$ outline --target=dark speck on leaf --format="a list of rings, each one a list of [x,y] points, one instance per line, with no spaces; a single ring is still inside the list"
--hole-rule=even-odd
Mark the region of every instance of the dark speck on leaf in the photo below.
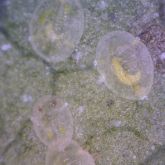
[[[40,106],[38,109],[39,112],[42,112],[42,108]]]
[[[114,12],[110,12],[112,13],[108,13],[108,17],[110,20],[111,21],[114,23],[116,22],[116,17]]]
[[[109,108],[114,105],[114,100],[109,99],[109,100],[106,101],[106,104]]]

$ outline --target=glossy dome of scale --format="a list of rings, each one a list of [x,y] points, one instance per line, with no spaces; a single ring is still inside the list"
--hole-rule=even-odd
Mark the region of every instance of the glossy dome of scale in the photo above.
[[[61,99],[55,96],[51,96],[47,95],[49,96],[44,96],[38,100],[38,101],[34,106],[32,116],[31,118],[35,132],[38,137],[44,144],[48,146],[53,144],[57,147],[62,149],[66,147],[71,141],[73,133],[73,121],[71,113],[69,110],[69,105],[66,103]]]
[[[91,155],[80,147],[76,142],[72,141],[65,149],[66,150],[60,151],[56,150],[56,147],[54,147],[54,148],[50,146],[48,150],[48,152],[46,156],[46,165],[95,165],[94,161]]]
[[[32,19],[30,23],[30,39],[32,46],[38,55],[44,59],[48,62],[54,64],[63,61],[70,56],[73,51],[75,46],[79,41],[82,35],[84,27],[84,18],[83,11],[79,2],[79,0],[44,0],[37,8],[34,13]]]
[[[98,44],[96,51],[96,62],[98,71],[104,79],[105,85],[113,92],[117,95],[129,99],[141,99],[148,95],[152,86],[153,80],[153,63],[149,52],[144,44],[140,40],[136,38],[131,34],[127,32],[121,31],[114,31],[116,32],[111,32],[102,37]]]

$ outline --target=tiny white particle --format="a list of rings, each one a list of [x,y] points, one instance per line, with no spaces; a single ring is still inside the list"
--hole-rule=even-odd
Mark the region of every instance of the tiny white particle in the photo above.
[[[105,75],[100,75],[97,81],[97,84],[101,84],[105,83],[106,80]]]
[[[93,63],[94,67],[98,66],[97,65],[97,61],[95,59]]]
[[[113,120],[112,123],[113,126],[117,128],[121,126],[122,122],[119,120]]]
[[[22,94],[21,99],[24,103],[32,102],[32,96],[30,95],[23,95]]]
[[[154,151],[155,150],[155,146],[153,146],[155,145],[151,146],[151,150]]]
[[[3,51],[7,51],[11,49],[12,47],[12,45],[10,44],[5,44],[1,46],[1,50]]]
[[[148,96],[143,96],[139,99],[143,101],[145,100],[148,100]]]
[[[50,70],[49,67],[45,67],[46,72],[45,70],[46,75],[49,75],[50,74]]]
[[[32,41],[32,37],[30,35],[28,38],[29,43],[30,42]]]
[[[133,159],[136,159],[136,155],[135,156],[134,154]]]
[[[79,106],[81,107],[77,107],[79,108],[77,109],[80,114],[83,112],[85,111],[83,110],[85,110],[83,106]]]
[[[149,155],[151,153],[148,151],[146,151],[146,155]]]
[[[83,56],[81,52],[76,52],[75,56],[73,57],[75,60],[77,64],[78,64],[80,60],[81,60]]]
[[[160,56],[160,58],[162,61],[165,60],[165,52],[163,52]]]
[[[153,16],[153,18],[155,18],[159,17],[159,13],[154,13]]]
[[[64,107],[67,107],[69,105],[66,101],[64,104]]]
[[[100,10],[105,10],[108,6],[108,5],[105,1],[101,0],[103,1],[99,1],[97,5]]]

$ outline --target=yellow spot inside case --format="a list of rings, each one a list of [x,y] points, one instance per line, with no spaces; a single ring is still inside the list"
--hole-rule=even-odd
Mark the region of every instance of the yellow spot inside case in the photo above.
[[[114,70],[114,72],[117,77],[120,81],[121,82],[126,85],[131,86],[135,85],[136,84],[137,84],[141,77],[141,73],[138,71],[136,74],[132,75],[128,73],[127,74],[127,70],[126,72],[121,65],[120,59],[115,57],[112,59],[112,63]]]
[[[65,129],[63,126],[59,128],[59,132],[63,135],[64,135],[66,130]]]
[[[41,14],[38,19],[39,19],[39,23],[42,25],[46,23],[47,18],[51,16],[52,14],[53,16],[53,11],[51,10],[46,10],[45,12],[41,13]]]
[[[51,140],[53,139],[53,133],[51,129],[48,129],[47,132],[48,139]]]

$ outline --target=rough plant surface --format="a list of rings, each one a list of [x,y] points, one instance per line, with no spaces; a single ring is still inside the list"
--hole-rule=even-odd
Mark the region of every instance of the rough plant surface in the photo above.
[[[2,0],[0,3],[0,102],[0,165],[44,165],[47,147],[43,145],[37,137],[33,129],[31,119],[32,107],[41,96],[48,95],[54,95],[61,97],[69,103],[74,122],[74,131],[73,140],[77,141],[83,149],[89,152],[94,159],[96,165],[137,165],[141,164],[148,165],[163,165],[165,161],[165,66],[165,28],[159,18],[159,5],[152,0],[127,0],[123,1],[119,0],[81,0],[82,7],[84,11],[85,21],[84,32],[80,41],[76,46],[74,51],[67,60],[56,65],[51,65],[38,56],[32,48],[29,41],[29,23],[35,9],[39,4],[41,0]],[[117,96],[107,89],[94,65],[97,44],[102,35],[115,30],[122,30],[127,31],[140,38],[150,51],[154,66],[154,82],[148,98],[143,100],[131,101]]]

